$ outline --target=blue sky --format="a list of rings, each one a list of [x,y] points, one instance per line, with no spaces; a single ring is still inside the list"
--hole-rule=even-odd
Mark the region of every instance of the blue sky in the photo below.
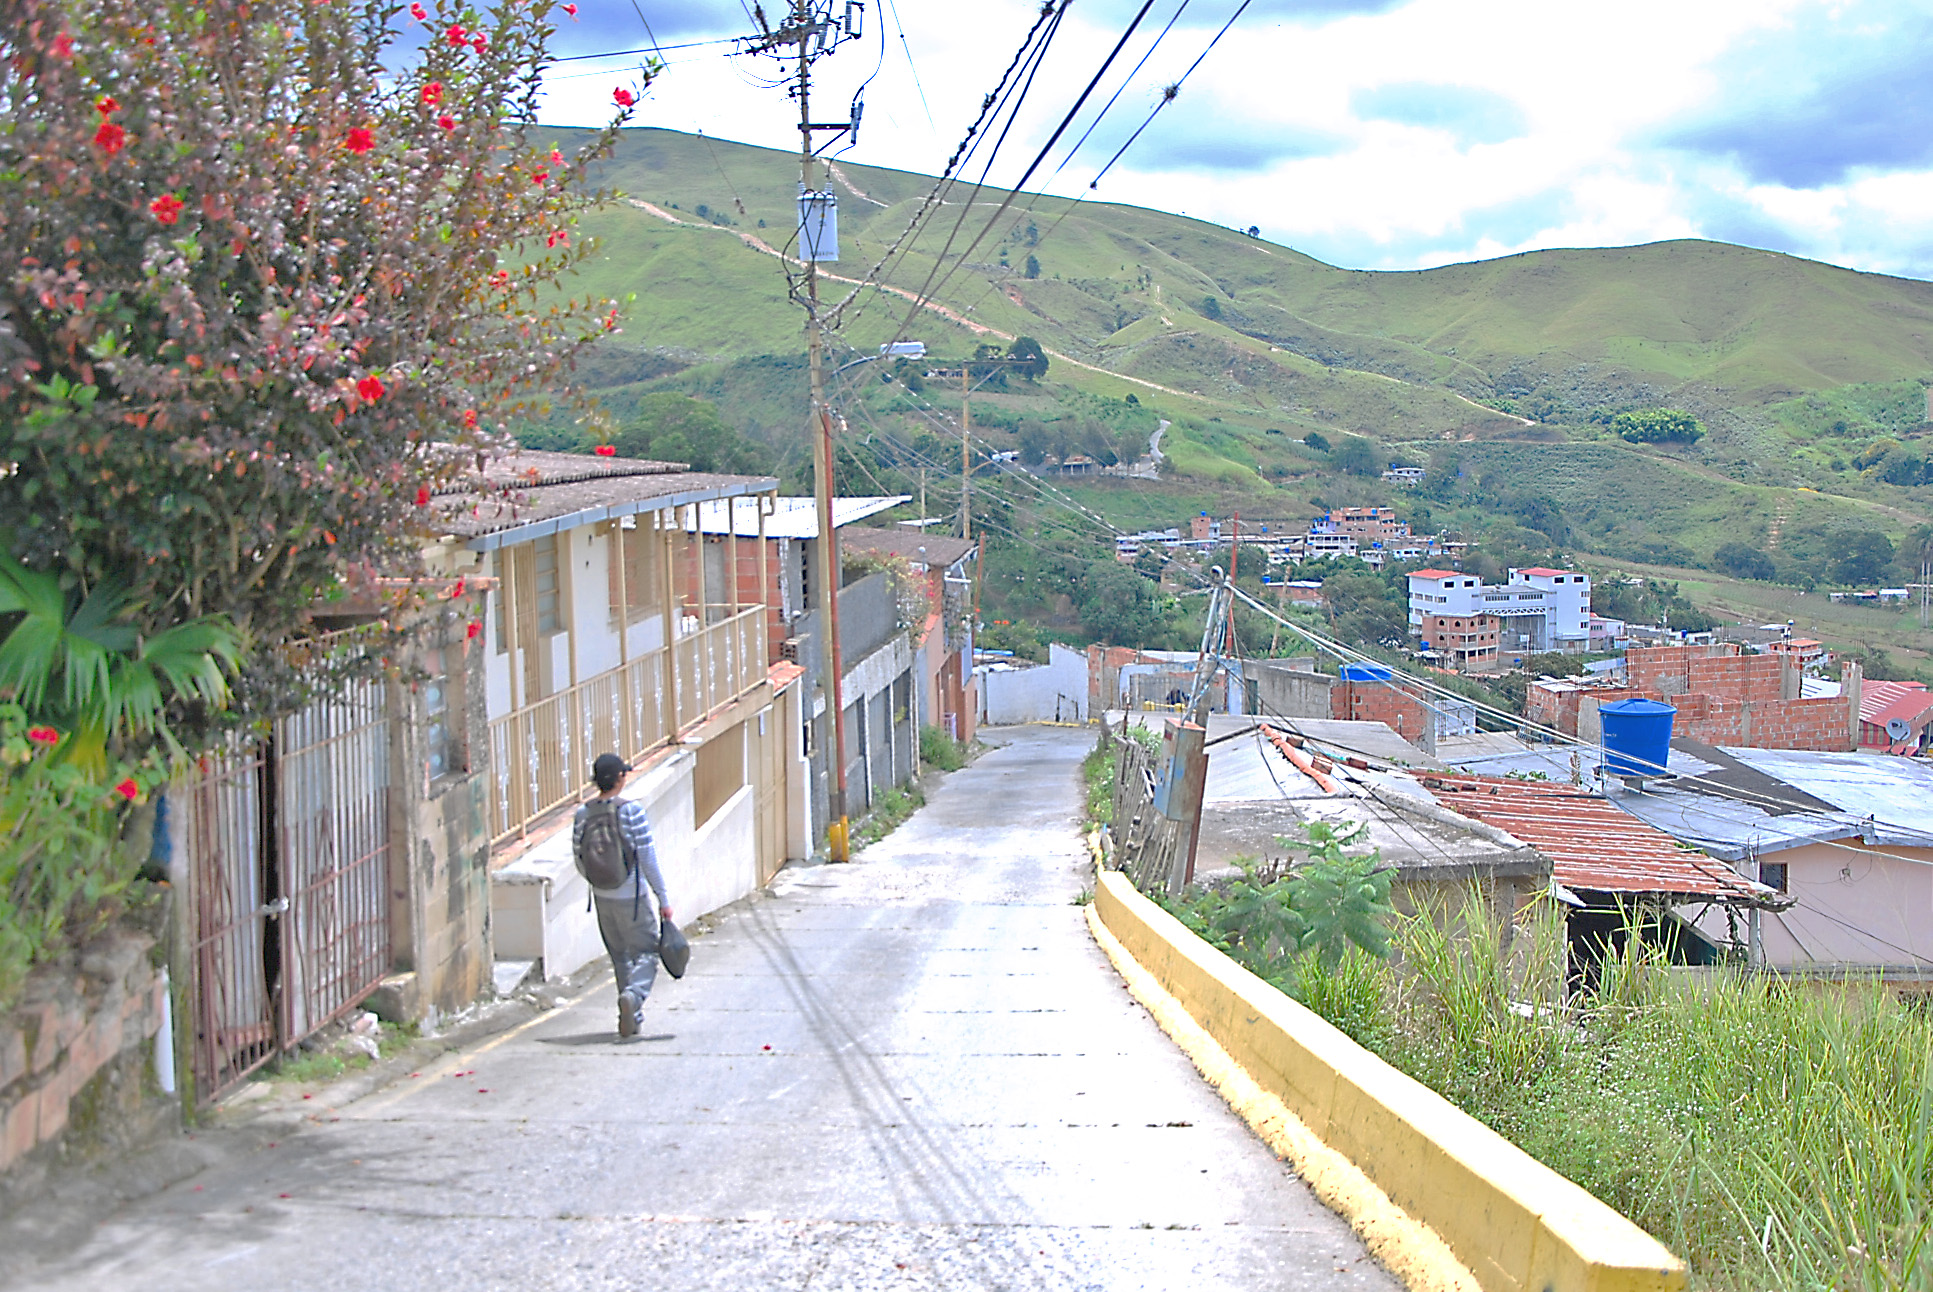
[[[1933,278],[1933,12],[1892,0],[1257,0],[1093,194],[1247,228],[1332,263],[1361,268],[1409,269],[1555,246],[1623,245],[1686,236],[1738,241],[1874,271]],[[1034,17],[1030,0],[982,0],[969,8],[933,0],[869,0],[865,37],[818,64],[821,100],[833,116],[867,80],[865,128],[850,160],[936,173]],[[636,122],[787,148],[796,146],[795,107],[766,80],[777,68],[707,44],[672,51]],[[1017,179],[1119,35],[1140,0],[1075,0],[992,179]],[[1055,192],[1079,194],[1239,2],[1192,0],[1084,146],[1048,185]],[[739,0],[638,0],[659,44],[718,41],[750,26]],[[627,61],[617,58],[560,64],[550,82],[546,119],[579,125],[600,118]],[[563,20],[559,53],[587,53],[649,44],[630,0],[581,0],[578,21]],[[1160,0],[1066,143],[1076,139],[1181,2]]]

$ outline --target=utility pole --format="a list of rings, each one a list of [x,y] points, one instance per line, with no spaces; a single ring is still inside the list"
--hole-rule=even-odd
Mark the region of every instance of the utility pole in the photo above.
[[[961,488],[961,538],[971,539],[970,512],[970,385],[971,363],[963,360],[961,372],[962,393],[961,444],[962,477]]]
[[[856,99],[850,121],[814,124],[810,112],[810,76],[814,42],[820,55],[859,35],[864,0],[846,0],[843,22],[832,19],[830,0],[792,0],[787,25],[776,31],[766,28],[761,9],[754,9],[763,34],[745,39],[740,48],[743,53],[773,54],[795,43],[800,142],[800,258],[803,268],[810,381],[809,431],[814,451],[818,565],[823,586],[819,606],[825,685],[832,731],[827,837],[830,860],[841,863],[850,860],[842,670],[837,603],[841,574],[832,508],[834,455],[832,415],[825,398],[824,353],[816,268],[819,258],[837,259],[836,232],[829,195],[820,196],[816,180],[815,134],[825,131],[856,133],[860,109]]]

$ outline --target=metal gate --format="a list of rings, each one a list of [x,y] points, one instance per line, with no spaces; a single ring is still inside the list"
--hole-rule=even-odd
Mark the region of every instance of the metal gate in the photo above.
[[[187,855],[195,933],[195,1075],[198,1101],[210,1102],[271,1058],[347,1012],[378,984],[389,968],[389,717],[385,682],[353,682],[275,724],[269,741],[225,757],[203,759],[200,778],[184,790],[182,838]]]

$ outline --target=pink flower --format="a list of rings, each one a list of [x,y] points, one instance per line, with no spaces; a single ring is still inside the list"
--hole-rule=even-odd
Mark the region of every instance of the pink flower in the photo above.
[[[440,103],[444,89],[439,81],[433,81],[424,86],[421,91],[421,102],[427,106],[434,106]]]
[[[95,110],[104,117],[118,111],[120,106],[115,99],[107,95],[102,95],[95,102]]]
[[[126,134],[121,126],[110,121],[103,121],[93,138],[93,142],[109,156],[115,155],[125,146]]]
[[[468,34],[462,26],[454,24],[446,30],[446,39],[449,45],[459,49],[468,43]]]
[[[561,165],[564,160],[563,156],[560,150],[553,148],[549,155],[549,160],[552,165]]]
[[[429,503],[431,496],[430,490],[425,486],[419,486],[415,494],[415,505],[419,507],[425,506]]]
[[[473,640],[482,634],[483,628],[483,624],[479,621],[474,620],[469,622],[466,628],[466,640]]]
[[[454,131],[457,123],[453,116],[446,114],[437,117],[437,124],[446,131]]]
[[[129,776],[113,787],[114,792],[122,796],[124,800],[131,803],[139,796],[139,784]]]
[[[568,233],[564,230],[555,230],[546,235],[546,246],[553,248],[561,243],[568,246]]]
[[[53,54],[57,57],[65,59],[72,59],[72,39],[68,33],[63,32],[55,37],[52,48]]]
[[[410,16],[415,20],[420,22],[426,19],[427,13],[423,6],[419,3],[412,2],[409,9]]]
[[[373,133],[369,128],[350,128],[343,146],[353,154],[360,156],[374,148]]]
[[[171,226],[176,224],[185,205],[182,200],[172,194],[164,194],[153,201],[150,205],[150,210],[157,222],[163,225]]]
[[[386,392],[386,387],[378,375],[370,372],[356,383],[356,391],[364,401],[373,403],[381,399]]]
[[[484,54],[487,44],[487,40],[484,34],[478,33],[472,37],[470,42],[471,46],[478,55]]]
[[[594,453],[599,456],[609,457],[615,456],[617,451],[614,445],[608,444],[600,444],[594,447]]]
[[[60,737],[58,730],[48,726],[36,726],[29,728],[26,734],[30,743],[47,747],[51,747],[59,743]]]
[[[563,11],[575,20],[578,12],[577,5],[568,3],[561,6]]]
[[[549,177],[549,171],[538,171],[533,173],[531,180],[532,185],[541,185],[545,183]]]
[[[617,105],[627,108],[633,106],[636,101],[635,97],[627,88],[619,87],[614,90],[613,98]]]
[[[470,429],[475,429],[478,424],[478,413],[473,409],[469,410],[465,410],[462,417],[462,422],[465,428]]]

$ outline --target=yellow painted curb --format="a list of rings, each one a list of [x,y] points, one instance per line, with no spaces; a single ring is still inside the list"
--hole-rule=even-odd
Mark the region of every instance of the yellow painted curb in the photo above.
[[[1115,964],[1129,990],[1225,1100],[1279,1156],[1290,1162],[1319,1199],[1349,1223],[1373,1256],[1413,1292],[1479,1292],[1479,1284],[1439,1236],[1398,1207],[1350,1161],[1317,1139],[1280,1098],[1263,1089],[1127,952],[1089,904],[1086,916],[1094,938]]]
[[[1366,1051],[1334,1027],[1213,948],[1137,891],[1118,871],[1098,875],[1089,921],[1104,928],[1122,950],[1259,1090],[1277,1099],[1314,1141],[1351,1165],[1395,1207],[1439,1236],[1484,1292],[1676,1292],[1685,1285],[1685,1267],[1662,1244],[1568,1179],[1545,1166],[1426,1087]]]

